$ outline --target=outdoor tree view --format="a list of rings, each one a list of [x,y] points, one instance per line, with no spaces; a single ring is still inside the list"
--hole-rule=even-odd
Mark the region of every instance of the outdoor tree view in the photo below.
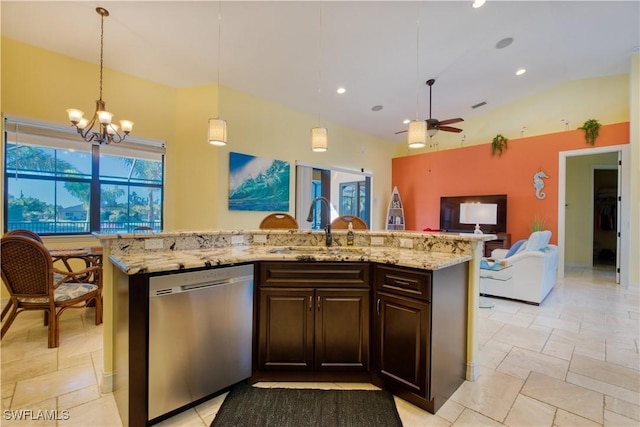
[[[157,230],[161,227],[162,161],[100,154],[100,189],[100,222],[92,227],[90,223],[92,166],[92,156],[90,151],[86,151],[6,143],[6,192],[8,196],[7,229],[25,228],[41,234],[56,233],[85,233],[98,230],[102,232],[128,232],[142,226],[150,227]]]

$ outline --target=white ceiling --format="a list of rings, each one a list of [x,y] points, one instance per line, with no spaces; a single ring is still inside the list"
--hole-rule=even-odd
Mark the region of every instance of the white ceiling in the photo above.
[[[471,8],[472,1],[325,1],[321,2],[303,1],[74,1],[0,1],[3,36],[94,63],[99,63],[100,18],[94,9],[101,5],[111,12],[104,24],[104,66],[178,88],[214,84],[219,77],[221,84],[300,110],[391,141],[404,141],[405,135],[393,135],[406,127],[401,120],[416,117],[416,103],[419,117],[428,118],[428,88],[424,81],[433,77],[433,117],[442,120],[454,117],[472,117],[571,80],[629,73],[630,57],[640,47],[640,1],[489,1],[480,9]],[[495,44],[506,36],[515,39],[509,47],[499,50]],[[218,9],[221,17],[220,66],[218,70]],[[520,66],[529,70],[522,77],[514,74]],[[346,95],[335,94],[339,85],[347,88]],[[470,106],[485,101],[487,105],[475,110]],[[382,111],[372,112],[373,105],[383,105]]]

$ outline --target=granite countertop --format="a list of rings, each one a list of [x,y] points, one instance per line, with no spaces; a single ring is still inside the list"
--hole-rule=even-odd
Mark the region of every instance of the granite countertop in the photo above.
[[[259,261],[314,261],[373,262],[431,270],[438,270],[471,260],[472,256],[468,254],[437,252],[428,252],[410,249],[383,247],[353,247],[337,246],[329,248],[318,246],[267,246],[241,245],[227,247],[172,251],[153,251],[117,254],[109,256],[110,261],[128,275],[171,271]]]

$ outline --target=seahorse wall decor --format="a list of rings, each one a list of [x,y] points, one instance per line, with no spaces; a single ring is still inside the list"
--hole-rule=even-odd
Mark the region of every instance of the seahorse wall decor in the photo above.
[[[542,178],[549,178],[547,174],[543,171],[540,171],[535,174],[534,173],[533,181],[533,185],[535,189],[535,193],[537,198],[542,200],[546,198],[546,193],[542,192],[544,185]]]

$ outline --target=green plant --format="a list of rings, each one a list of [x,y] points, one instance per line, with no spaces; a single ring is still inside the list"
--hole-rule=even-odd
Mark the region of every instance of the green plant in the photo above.
[[[541,217],[535,216],[531,224],[531,232],[546,230],[546,219]]]
[[[595,140],[598,138],[601,125],[596,119],[590,119],[586,120],[582,126],[577,129],[583,130],[585,134],[585,139],[588,144],[593,145],[595,144]]]
[[[500,157],[502,155],[503,151],[507,149],[508,139],[502,135],[501,134],[497,134],[493,139],[491,145],[491,152],[493,157],[497,152]]]

